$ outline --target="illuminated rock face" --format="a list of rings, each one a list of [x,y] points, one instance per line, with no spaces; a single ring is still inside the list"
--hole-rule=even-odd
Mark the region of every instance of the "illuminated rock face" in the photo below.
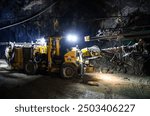
[[[62,36],[62,34],[69,30],[80,30],[82,35],[95,35],[99,29],[112,28],[124,27],[128,27],[140,25],[149,25],[150,1],[148,0],[93,0],[86,0],[88,1],[82,0],[61,0],[57,5],[42,15],[26,23],[7,29],[0,31],[0,41],[29,41],[37,39],[35,38],[40,38],[40,36],[44,36],[55,35],[56,31],[54,25],[57,19],[61,28],[57,29],[57,33],[60,32]],[[45,8],[57,0],[1,0],[0,5],[0,27],[2,27],[17,22],[21,21],[30,17],[41,11]],[[116,18],[117,17],[112,18],[111,16],[126,16],[128,17]],[[98,18],[100,20],[94,20]]]
[[[51,35],[55,34],[54,28],[53,24],[55,19],[54,17],[58,17],[61,32],[64,31],[71,29],[76,29],[78,30],[80,28],[83,34],[94,34],[101,28],[115,28],[121,26],[128,26],[135,25],[135,21],[138,22],[146,24],[149,22],[148,17],[143,18],[143,13],[148,15],[150,10],[150,1],[148,0],[140,0],[142,1],[136,0],[96,0],[92,1],[78,0],[63,0],[60,2],[54,7],[53,8],[43,15],[35,19],[31,22],[26,23],[22,25],[2,31],[0,31],[0,37],[2,41],[8,39],[6,40],[21,41],[28,41],[33,40],[41,35]],[[0,9],[0,26],[2,27],[27,18],[32,16],[43,9],[43,8],[56,1],[52,0],[1,0]],[[130,17],[118,18],[112,18],[95,21],[93,19],[104,17],[109,17],[112,16],[128,16]],[[144,20],[143,22],[142,19]],[[88,21],[91,20],[93,21]],[[136,25],[138,24],[137,22]]]
[[[104,29],[124,27],[127,28],[132,26],[134,31],[134,26],[150,25],[150,0],[61,0],[57,5],[52,8],[42,15],[26,23],[4,30],[0,30],[0,42],[6,41],[27,42],[33,41],[38,38],[45,36],[55,35],[57,33],[63,34],[69,30],[75,30],[80,31],[81,35],[95,35],[99,29]],[[57,0],[1,0],[0,5],[0,28],[23,20],[33,16],[47,7]],[[112,43],[108,45],[100,44],[99,46],[106,48],[113,44],[114,46],[118,44],[110,42]],[[58,21],[60,27],[56,29],[54,25]],[[122,31],[128,32],[129,30],[122,29]],[[150,27],[146,27],[146,29],[150,29]],[[115,17],[119,15],[121,17]],[[0,49],[4,49],[1,47],[0,45]]]

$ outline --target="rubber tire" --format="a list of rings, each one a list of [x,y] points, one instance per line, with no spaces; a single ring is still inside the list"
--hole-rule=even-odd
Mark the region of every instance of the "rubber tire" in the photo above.
[[[64,79],[69,79],[73,78],[78,77],[78,71],[76,66],[72,64],[66,63],[67,64],[63,64],[61,68],[61,77],[66,78]],[[68,75],[67,72],[67,71],[70,71]]]
[[[25,71],[27,74],[32,75],[36,74],[38,68],[37,64],[31,61],[29,61],[25,66]]]

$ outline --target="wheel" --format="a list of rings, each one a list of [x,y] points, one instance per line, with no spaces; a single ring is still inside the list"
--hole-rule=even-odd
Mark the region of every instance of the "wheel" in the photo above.
[[[79,76],[78,75],[77,71],[78,73],[77,68],[75,65],[71,64],[63,64],[61,70],[61,76],[64,78],[69,79],[75,77]]]
[[[31,61],[29,61],[25,66],[25,72],[30,75],[34,75],[37,71],[38,66],[37,65],[37,64]]]

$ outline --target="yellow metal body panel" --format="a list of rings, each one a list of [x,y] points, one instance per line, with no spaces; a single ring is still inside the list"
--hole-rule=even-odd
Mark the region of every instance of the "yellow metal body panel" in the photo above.
[[[34,49],[34,56],[35,54],[35,53],[46,54],[47,54],[47,46],[36,46]]]
[[[51,56],[52,50],[52,38],[50,36],[49,41],[47,48],[48,60],[48,71],[50,71],[52,66],[52,54]]]
[[[56,56],[60,56],[60,37],[57,37],[56,40]]]
[[[59,37],[53,37],[55,38],[51,37],[50,36],[47,48],[48,62],[48,71],[52,72],[51,71],[54,69],[52,68],[56,66],[52,66],[53,62],[53,61],[52,57],[55,56],[60,56],[60,42],[61,38]]]
[[[81,51],[83,55],[83,57],[90,57],[91,55],[87,48],[82,49]]]
[[[23,49],[21,48],[15,48],[15,53],[13,67],[16,69],[23,69]]]
[[[69,51],[69,52],[65,54],[64,59],[66,63],[76,63],[77,59],[76,55],[76,51]]]

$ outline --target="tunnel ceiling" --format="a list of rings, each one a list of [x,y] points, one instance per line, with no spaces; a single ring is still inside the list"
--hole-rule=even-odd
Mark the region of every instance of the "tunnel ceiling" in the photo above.
[[[93,0],[89,1],[85,0],[59,0],[55,6],[45,12],[41,15],[25,23],[9,28],[0,31],[1,41],[7,40],[22,41],[29,41],[33,39],[37,38],[41,36],[49,36],[54,34],[59,33],[63,34],[69,30],[80,30],[80,33],[84,35],[89,34],[96,34],[99,29],[122,29],[126,31],[130,29],[134,29],[138,26],[138,30],[149,29],[150,9],[150,0]],[[19,0],[1,0],[0,5],[0,27],[4,27],[21,21],[29,18],[33,16],[42,11],[57,0],[23,0],[25,1]]]

